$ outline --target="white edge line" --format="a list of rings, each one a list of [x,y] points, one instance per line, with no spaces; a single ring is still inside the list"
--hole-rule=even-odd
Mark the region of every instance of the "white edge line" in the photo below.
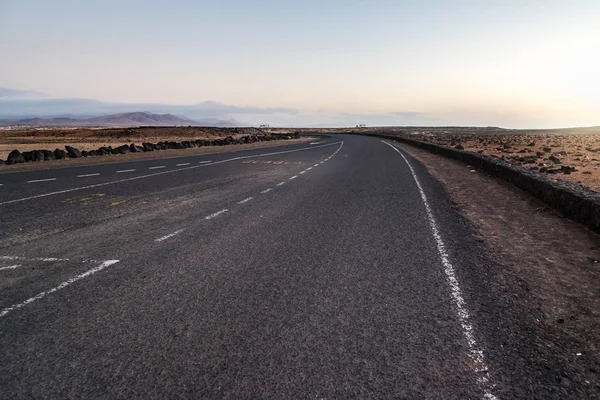
[[[46,296],[62,289],[82,279],[98,272],[110,266],[119,262],[119,260],[106,260],[98,266],[87,271],[79,275],[73,277],[53,288],[42,292],[22,302],[3,309],[0,312],[0,318],[5,316],[11,312],[23,307],[37,300],[41,299]]]
[[[119,170],[115,172],[117,173],[121,173],[134,172],[137,170],[135,169],[129,169],[125,170]]]
[[[451,290],[451,295],[454,302],[461,327],[468,346],[468,354],[474,364],[474,370],[478,374],[477,381],[484,391],[484,399],[497,400],[497,397],[491,393],[492,386],[483,351],[478,344],[474,336],[473,327],[469,320],[470,318],[454,268],[450,261],[438,227],[428,200],[413,168],[406,157],[394,146],[384,141],[381,142],[389,146],[402,156],[409,168],[416,184],[425,207],[432,233],[437,245],[437,249],[442,263],[447,280]]]
[[[284,154],[301,151],[312,150],[319,148],[326,147],[338,144],[344,145],[342,141],[317,146],[298,149],[267,153],[255,155],[242,156],[224,160],[213,162],[209,165],[204,164],[192,166],[175,170],[162,171],[155,173],[143,175],[117,180],[79,187],[41,194],[24,198],[11,200],[0,202],[0,206],[8,204],[16,203],[45,197],[65,193],[99,187],[135,180],[183,171],[202,167],[209,166],[244,159],[259,157],[263,157],[273,155]]]
[[[228,211],[228,209],[223,209],[221,210],[216,212],[205,217],[206,220],[209,220],[218,216]]]
[[[28,183],[36,183],[41,182],[56,181],[56,178],[46,178],[48,179],[44,179],[32,180],[26,182]]]
[[[3,270],[15,269],[20,267],[22,266],[18,264],[16,265],[8,266],[4,267],[0,267],[0,271]]]
[[[184,231],[186,229],[181,229],[169,234],[155,240],[155,242],[161,242],[165,240],[175,236]]]
[[[78,178],[89,177],[95,176],[99,176],[101,174],[99,173],[93,173],[89,174],[77,175]]]

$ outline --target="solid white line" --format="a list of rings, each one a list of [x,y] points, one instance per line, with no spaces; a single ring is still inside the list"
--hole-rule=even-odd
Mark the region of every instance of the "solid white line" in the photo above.
[[[22,302],[3,309],[0,313],[0,318],[5,316],[12,311],[16,310],[25,306],[48,295],[64,288],[70,285],[75,282],[98,272],[110,266],[119,262],[119,260],[108,260],[103,262],[98,266],[87,271],[79,275],[77,275],[63,282],[56,287],[40,293],[33,297],[26,300]]]
[[[254,197],[249,197],[245,199],[238,202],[236,203],[239,204],[243,204],[248,202],[252,200],[253,198]]]
[[[176,164],[176,166],[186,166],[191,164],[189,163],[179,163],[181,164]]]
[[[277,186],[281,186],[285,184],[285,182],[281,182],[276,185]]]
[[[316,146],[277,152],[266,153],[255,155],[241,156],[219,161],[209,164],[197,165],[179,169],[168,170],[150,174],[143,175],[122,179],[85,186],[72,188],[28,197],[0,202],[0,206],[20,202],[61,194],[82,190],[105,186],[120,183],[162,175],[184,171],[192,169],[204,167],[244,159],[269,156],[309,150],[313,150],[319,148],[331,146],[337,144],[343,145],[343,141]]]
[[[152,167],[147,168],[150,170],[159,169],[167,168],[165,167],[167,166],[154,166]]]
[[[199,164],[203,164],[210,163],[213,161],[199,161]]]
[[[181,229],[169,234],[155,240],[155,242],[161,242],[165,240],[175,236],[184,231],[186,229]]]
[[[34,183],[43,182],[54,181],[57,179],[55,178],[49,178],[47,179],[32,180],[26,182],[28,183]]]
[[[264,194],[269,192],[273,190],[272,188],[268,188],[268,189],[261,191],[260,193]]]
[[[421,185],[413,168],[406,157],[394,146],[384,141],[381,142],[389,146],[402,156],[409,168],[416,184],[425,207],[432,233],[437,245],[437,248],[451,292],[452,297],[462,329],[463,335],[466,339],[468,346],[468,355],[473,362],[474,370],[478,376],[477,380],[484,392],[484,398],[492,400],[497,398],[491,392],[492,386],[483,351],[476,341],[466,304],[453,266],[450,262],[449,257],[431,208]]]
[[[76,177],[81,178],[86,177],[97,176],[101,174],[99,173],[93,173],[89,174],[79,175]]]
[[[2,270],[15,269],[22,266],[20,265],[11,265],[13,266],[0,267],[0,270]]]
[[[212,214],[205,217],[205,219],[209,220],[218,216],[228,211],[228,209],[223,209],[221,210],[216,212]]]
[[[115,172],[117,173],[122,173],[133,172],[137,170],[135,169],[129,169],[125,170],[121,170]]]
[[[291,177],[290,176],[289,180],[292,180],[297,178],[299,176],[295,175]]]

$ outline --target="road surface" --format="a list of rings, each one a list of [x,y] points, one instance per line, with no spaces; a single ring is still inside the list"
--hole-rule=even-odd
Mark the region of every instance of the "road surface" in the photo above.
[[[517,396],[519,388],[505,367],[511,362],[493,339],[495,334],[471,299],[478,290],[468,272],[485,261],[476,241],[453,210],[440,184],[433,180],[418,163],[390,145],[373,138],[338,135],[313,142],[209,155],[182,156],[177,158],[0,174],[0,398],[302,398],[311,399],[388,398],[488,399]]]

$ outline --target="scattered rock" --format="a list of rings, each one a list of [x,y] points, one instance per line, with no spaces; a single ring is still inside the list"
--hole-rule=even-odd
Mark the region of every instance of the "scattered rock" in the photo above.
[[[142,142],[142,147],[143,147],[145,151],[154,151],[155,147],[155,145],[149,142],[144,142],[143,144]]]
[[[549,153],[553,150],[552,149],[551,147],[543,147],[542,151],[543,150],[545,153]]]
[[[33,152],[31,151],[26,151],[21,153],[25,161],[26,162],[30,162],[34,161],[33,158]]]
[[[54,154],[57,160],[58,159],[63,159],[67,157],[67,153],[63,150],[59,149],[55,149]]]
[[[124,154],[132,152],[129,145],[121,145],[123,146],[119,146],[114,149],[113,149],[116,153],[117,154]]]
[[[556,164],[560,164],[561,162],[561,161],[557,156],[553,155],[552,154],[549,158],[549,160]]]
[[[48,150],[43,150],[44,156],[44,160],[55,160],[56,158],[55,154],[52,151]]]
[[[26,162],[23,156],[19,151],[15,149],[8,155],[6,162],[7,165],[10,165],[18,163],[22,163]]]
[[[533,141],[528,144],[527,145],[527,146],[532,147],[536,145],[536,143],[537,142]]]
[[[464,146],[460,143],[458,145],[454,146],[454,149],[460,150],[464,150]]]
[[[82,155],[81,151],[76,148],[67,145],[65,148],[68,153],[70,157],[77,158],[82,157]]]

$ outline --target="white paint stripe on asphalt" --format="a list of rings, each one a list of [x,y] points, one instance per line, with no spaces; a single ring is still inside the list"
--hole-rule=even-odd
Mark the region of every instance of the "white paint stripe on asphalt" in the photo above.
[[[268,189],[261,191],[260,193],[264,194],[269,192],[273,190],[272,188],[268,188]]]
[[[3,309],[0,312],[0,318],[5,316],[11,312],[23,307],[33,302],[41,299],[46,296],[62,289],[80,280],[96,273],[106,268],[119,262],[119,260],[108,260],[103,262],[98,266],[87,271],[79,275],[73,277],[53,288],[42,292],[22,302]]]
[[[186,166],[191,164],[189,163],[179,163],[181,164],[176,164],[176,166]]]
[[[249,197],[247,198],[242,200],[236,203],[239,204],[243,204],[248,202],[254,199],[253,197]]]
[[[305,170],[308,171],[309,171],[313,169],[313,167],[310,167]]]
[[[129,169],[125,170],[121,170],[115,172],[117,173],[123,173],[134,172],[137,170],[135,169]]]
[[[199,164],[203,164],[210,163],[213,161],[200,161]]]
[[[289,180],[292,180],[297,178],[299,176],[295,175],[291,177],[290,176]]]
[[[165,167],[167,166],[154,166],[152,167],[147,168],[150,170],[159,169],[167,168]]]
[[[92,174],[86,174],[76,176],[79,178],[87,177],[98,176],[101,174],[99,173],[90,173]]]
[[[0,184],[0,186],[5,186],[2,184]]]
[[[205,217],[205,219],[209,220],[218,216],[228,211],[228,209],[223,209],[221,210],[216,212],[212,214]]]
[[[22,260],[41,261],[48,262],[65,261],[69,261],[69,259],[67,258],[57,258],[49,257],[29,258],[17,256],[0,256],[0,260]]]
[[[317,145],[322,143],[322,141],[318,142],[311,142],[310,145]]]
[[[299,173],[301,175],[307,172],[308,171],[304,170]]]
[[[43,182],[54,181],[57,179],[55,178],[46,178],[48,179],[31,180],[26,182],[29,183],[34,183]]]
[[[4,267],[0,267],[0,270],[4,270],[15,269],[20,267],[22,266],[18,264],[16,265],[8,266]]]
[[[281,186],[285,184],[285,182],[281,182],[276,185],[277,186]]]
[[[173,237],[184,231],[186,229],[181,229],[169,234],[155,240],[155,242],[161,242],[168,239]]]
[[[205,167],[228,162],[244,159],[269,156],[309,150],[313,150],[319,148],[327,147],[338,144],[343,145],[343,141],[316,146],[277,152],[266,153],[255,155],[242,156],[201,165],[197,165],[175,170],[171,170],[154,173],[106,182],[96,184],[56,191],[28,197],[0,202],[0,206],[20,202],[66,193],[110,185],[120,183],[162,175],[184,171],[197,168]]]
[[[318,167],[319,165],[319,163],[318,163],[314,165],[314,167]]]
[[[423,189],[412,166],[402,152],[399,151],[396,147],[389,143],[383,141],[381,142],[389,146],[402,156],[409,168],[411,172],[425,207],[432,233],[437,245],[437,249],[443,266],[445,274],[451,290],[451,294],[457,313],[464,337],[465,337],[468,345],[468,354],[473,362],[474,370],[478,375],[477,380],[484,392],[484,399],[494,400],[498,398],[490,392],[493,387],[490,381],[490,377],[482,348],[478,344],[475,338],[470,318],[454,268],[451,263],[431,208]]]

